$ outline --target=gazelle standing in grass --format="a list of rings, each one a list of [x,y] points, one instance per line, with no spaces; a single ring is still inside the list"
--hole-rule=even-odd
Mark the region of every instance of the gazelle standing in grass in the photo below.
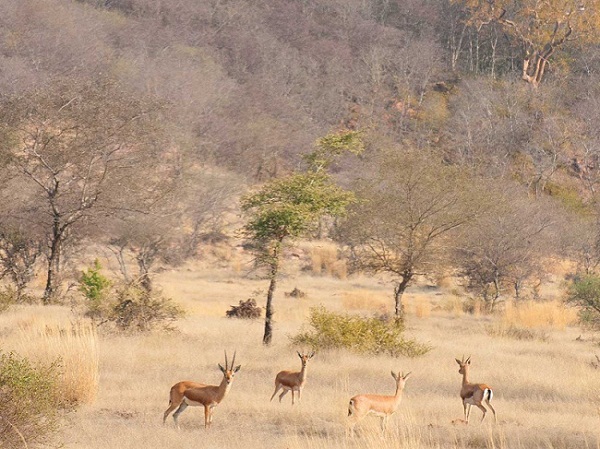
[[[465,422],[468,424],[471,406],[474,405],[481,409],[483,413],[481,423],[486,416],[487,410],[483,405],[481,401],[485,401],[492,411],[494,415],[494,421],[497,422],[495,409],[493,407],[490,402],[493,397],[493,392],[492,388],[485,384],[480,384],[470,383],[468,380],[468,371],[470,364],[470,356],[465,360],[463,355],[463,360],[455,359],[459,366],[459,373],[463,375],[460,395],[463,403]]]
[[[225,397],[229,391],[234,376],[242,366],[239,365],[234,368],[236,353],[234,354],[231,366],[228,366],[227,355],[225,351],[225,368],[219,364],[218,365],[223,374],[223,379],[219,385],[210,385],[189,381],[178,382],[171,388],[169,406],[164,413],[163,420],[163,425],[169,414],[176,408],[173,418],[178,428],[178,416],[189,406],[204,406],[205,416],[205,428],[211,427],[213,410]]]
[[[301,399],[302,390],[306,382],[307,366],[308,361],[315,355],[314,351],[309,354],[308,353],[302,354],[297,350],[297,353],[301,360],[302,364],[301,371],[297,372],[284,370],[279,372],[276,376],[275,381],[275,390],[270,400],[270,402],[281,388],[283,390],[279,397],[279,402],[281,402],[284,396],[290,391],[292,392],[292,406],[295,402],[294,392],[298,391],[298,400]]]
[[[349,400],[348,415],[351,419],[350,424],[350,434],[354,437],[354,428],[358,422],[368,414],[374,414],[382,418],[381,425],[382,433],[385,434],[388,419],[397,409],[401,401],[402,396],[406,381],[411,373],[406,373],[398,372],[397,374],[392,371],[391,374],[396,382],[396,390],[395,395],[391,396],[368,394],[356,395]]]

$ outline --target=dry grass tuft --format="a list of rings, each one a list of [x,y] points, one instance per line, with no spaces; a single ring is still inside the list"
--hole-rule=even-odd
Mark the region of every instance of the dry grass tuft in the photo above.
[[[35,315],[31,319],[21,322],[15,335],[13,344],[16,351],[30,359],[48,364],[59,358],[61,366],[60,390],[65,400],[71,403],[93,403],[97,397],[99,382],[99,365],[98,338],[95,327],[87,322],[70,323],[58,322],[54,320],[46,321],[40,316]]]
[[[388,302],[391,300],[383,294],[363,289],[356,289],[351,291],[343,291],[341,294],[341,299],[342,305],[345,310],[359,310],[383,313],[386,311]]]
[[[335,244],[326,242],[320,242],[319,244],[311,245],[309,249],[310,259],[310,269],[313,274],[320,275],[325,275],[341,279],[346,279],[348,274],[347,263],[345,259],[340,259],[338,248]]]
[[[575,309],[568,307],[563,303],[557,300],[549,301],[534,301],[531,300],[517,303],[510,301],[506,302],[502,315],[502,324],[533,329],[546,329],[563,330],[568,326],[577,322],[577,313]]]

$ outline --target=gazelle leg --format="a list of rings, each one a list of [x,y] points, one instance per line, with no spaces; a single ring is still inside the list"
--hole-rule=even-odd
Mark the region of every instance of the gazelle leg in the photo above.
[[[387,426],[387,415],[386,415],[382,417],[381,424],[382,437],[386,436],[385,435],[385,433]]]
[[[300,388],[296,391],[298,391],[298,402],[302,401],[301,400],[301,395],[302,389]]]
[[[494,417],[494,421],[497,422],[497,420],[496,413],[494,408],[489,401],[490,400],[486,400],[486,404],[489,406],[493,413]]]
[[[209,406],[204,406],[205,416],[205,429],[209,429],[208,428],[210,425],[210,419],[211,411]]]
[[[481,403],[479,404],[475,404],[476,406],[482,410],[483,414],[480,422],[484,422],[483,421],[486,415],[487,411],[487,410]]]
[[[468,409],[467,411],[468,404],[465,402],[463,402],[464,416],[465,422],[469,423],[468,422]]]
[[[275,390],[273,394],[270,399],[271,402],[272,400],[280,389],[281,388],[281,384],[276,384],[275,386]]]
[[[472,404],[467,404],[466,420],[467,424],[468,424],[470,416],[471,410],[471,408]]]
[[[181,413],[188,407],[188,404],[186,402],[182,402],[179,407],[175,412],[173,415],[173,418],[178,428],[179,428],[178,418]]]
[[[164,413],[163,418],[163,423],[164,425],[168,416],[172,411],[176,409],[179,404],[175,403],[171,401],[168,408],[167,409]]]
[[[289,390],[284,388],[282,392],[279,396],[279,402],[282,402],[283,397],[287,394]]]
[[[295,391],[292,387],[291,391],[292,395],[292,405],[294,405],[295,401]]]

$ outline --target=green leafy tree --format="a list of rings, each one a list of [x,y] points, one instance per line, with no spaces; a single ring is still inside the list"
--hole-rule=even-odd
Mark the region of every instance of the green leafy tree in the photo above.
[[[282,250],[287,241],[309,234],[324,216],[334,217],[342,215],[353,200],[353,194],[337,186],[331,177],[327,169],[344,150],[357,153],[363,150],[359,132],[347,131],[327,136],[317,142],[317,149],[307,156],[308,168],[305,172],[295,173],[283,178],[273,180],[263,185],[259,190],[244,197],[241,204],[242,210],[250,217],[243,229],[244,236],[251,244],[258,264],[267,268],[270,283],[268,288],[263,342],[266,346],[271,343],[273,330],[273,298],[279,273]]]

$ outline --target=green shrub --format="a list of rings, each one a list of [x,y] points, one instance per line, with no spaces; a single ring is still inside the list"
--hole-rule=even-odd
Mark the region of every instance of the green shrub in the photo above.
[[[79,285],[79,289],[86,299],[85,306],[85,315],[93,320],[96,324],[112,326],[120,331],[139,331],[144,332],[159,328],[171,331],[173,322],[183,315],[183,311],[168,298],[155,291],[149,291],[138,283],[131,283],[114,287],[111,281],[100,272],[102,267],[96,259],[94,265],[81,274]]]
[[[576,279],[570,287],[567,294],[567,302],[574,304],[579,307],[579,316],[581,323],[595,329],[600,329],[600,276],[594,275],[589,275]]]
[[[298,334],[291,339],[294,344],[309,346],[317,350],[333,348],[344,348],[360,353],[378,354],[385,353],[394,356],[402,355],[412,357],[422,355],[432,349],[427,345],[403,337],[404,328],[401,324],[375,317],[364,317],[356,315],[338,314],[328,311],[323,307],[311,308],[309,323],[312,330]]]
[[[61,409],[67,405],[62,402],[59,390],[59,366],[57,362],[47,365],[34,366],[28,360],[13,353],[6,354],[0,353],[0,447],[18,448],[49,443],[58,427]]]
[[[79,289],[88,301],[86,315],[94,319],[101,318],[106,312],[104,309],[106,304],[106,300],[110,292],[111,283],[109,279],[99,272],[102,268],[97,258],[92,267],[88,268],[85,272],[82,272],[79,282]]]

